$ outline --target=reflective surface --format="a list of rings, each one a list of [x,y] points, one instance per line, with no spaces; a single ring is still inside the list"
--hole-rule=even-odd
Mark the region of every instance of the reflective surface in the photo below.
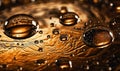
[[[120,69],[120,50],[119,45],[120,47],[119,30],[119,14],[120,16],[119,7],[120,3],[119,0],[0,0],[0,71],[119,71]],[[19,17],[17,16],[20,15]]]
[[[5,32],[4,33],[8,36],[12,38],[19,39],[27,38],[30,37],[36,33],[37,26],[37,22],[35,21],[33,17],[25,14],[17,14],[19,15],[15,15],[11,17],[6,21],[5,20],[4,29]]]
[[[83,36],[83,40],[86,44],[87,45],[91,47],[95,47],[104,48],[104,46],[107,47],[107,45],[112,44],[110,43],[114,42],[114,37],[112,32],[108,29],[102,26],[98,26],[96,27],[90,28],[84,32]]]

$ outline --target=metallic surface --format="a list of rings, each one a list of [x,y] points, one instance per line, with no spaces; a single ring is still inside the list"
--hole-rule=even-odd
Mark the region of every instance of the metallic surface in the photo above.
[[[120,69],[120,33],[119,28],[120,22],[117,20],[120,20],[119,18],[116,19],[115,17],[119,17],[120,13],[119,8],[120,4],[119,0],[0,0],[0,53],[0,71],[119,71]],[[7,19],[16,14],[26,14],[34,17],[36,21],[37,21],[39,26],[37,26],[36,33],[32,36],[26,39],[15,39],[7,36],[4,32],[5,31],[4,26]],[[98,25],[103,26],[111,30],[111,31],[114,36],[114,41],[109,43],[111,44],[110,45],[102,48],[94,47],[94,48],[89,46],[85,43],[84,43],[82,38],[85,31],[90,28]],[[60,11],[62,7],[66,7],[68,9],[62,13],[69,12],[73,12],[79,16],[78,20],[79,20],[75,25],[69,26],[65,26],[60,23],[59,20],[60,17],[62,12]],[[100,40],[98,39],[103,38],[103,40],[108,41],[111,36],[105,32],[101,32],[101,33],[97,35],[95,40]],[[24,26],[23,25],[22,30],[26,31],[30,29]],[[16,30],[16,28],[12,31],[14,33],[21,32]],[[109,38],[108,39],[108,40],[104,38],[105,37]],[[22,29],[20,27],[18,30]],[[103,36],[100,35],[102,34]]]

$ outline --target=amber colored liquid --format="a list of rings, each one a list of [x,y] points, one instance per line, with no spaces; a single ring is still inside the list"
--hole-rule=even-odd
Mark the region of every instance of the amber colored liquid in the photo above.
[[[21,39],[22,39],[30,37],[36,33],[36,27],[32,25],[19,25],[15,26],[5,29],[5,34],[10,37],[12,38]]]

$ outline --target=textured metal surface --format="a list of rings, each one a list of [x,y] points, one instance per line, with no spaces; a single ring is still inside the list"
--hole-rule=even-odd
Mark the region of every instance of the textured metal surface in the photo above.
[[[24,0],[27,1],[22,3],[26,3],[22,5],[14,6],[8,9],[1,9],[0,14],[0,71],[119,71],[120,69],[120,42],[119,38],[120,34],[119,28],[120,22],[118,21],[116,25],[117,25],[116,29],[111,29],[111,25],[109,27],[110,21],[114,19],[111,19],[117,16],[115,15],[119,16],[120,12],[118,10],[117,12],[114,10],[115,13],[107,13],[113,8],[109,8],[111,7],[111,3],[109,1],[107,6],[101,8],[101,6],[107,4],[105,3],[100,3],[102,5],[97,6],[100,2],[96,3],[97,0],[93,1],[95,2],[95,6],[86,0],[85,2],[81,0],[79,1],[71,1],[73,0],[67,1],[56,1],[58,0],[51,1],[47,1],[41,0],[37,2],[33,2],[29,3],[28,4],[29,0]],[[18,14],[27,14],[33,16],[37,21],[39,26],[35,35],[34,35],[29,38],[25,39],[15,39],[11,38],[4,34],[4,25],[7,19],[12,16]],[[110,45],[105,48],[100,48],[87,46],[83,41],[83,34],[86,29],[88,29],[95,25],[100,25],[104,26],[108,28],[114,33],[115,41],[110,43]],[[69,12],[73,12],[77,14],[79,16],[77,24],[71,26],[67,26],[63,25],[59,22],[60,12],[61,7],[63,7],[63,6],[67,8]],[[101,38],[99,35],[96,37]],[[9,6],[10,4],[6,5],[4,6]],[[112,28],[115,28],[112,24]],[[109,5],[110,7],[106,7]]]

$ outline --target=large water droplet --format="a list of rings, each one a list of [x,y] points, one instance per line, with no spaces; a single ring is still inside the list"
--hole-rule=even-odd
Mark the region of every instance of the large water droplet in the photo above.
[[[113,34],[110,30],[104,27],[100,26],[98,27],[94,27],[87,30],[83,33],[83,40],[85,44],[92,47],[96,47],[103,48],[105,46],[107,46],[112,43],[114,39]]]
[[[4,33],[9,37],[16,39],[23,39],[33,36],[36,32],[37,27],[37,23],[33,17],[29,15],[23,14],[19,14],[15,15],[11,17],[5,22],[4,27]]]
[[[75,13],[71,12],[67,12],[67,13],[61,15],[60,18],[60,23],[65,26],[72,26],[76,24],[77,24],[79,16]]]

